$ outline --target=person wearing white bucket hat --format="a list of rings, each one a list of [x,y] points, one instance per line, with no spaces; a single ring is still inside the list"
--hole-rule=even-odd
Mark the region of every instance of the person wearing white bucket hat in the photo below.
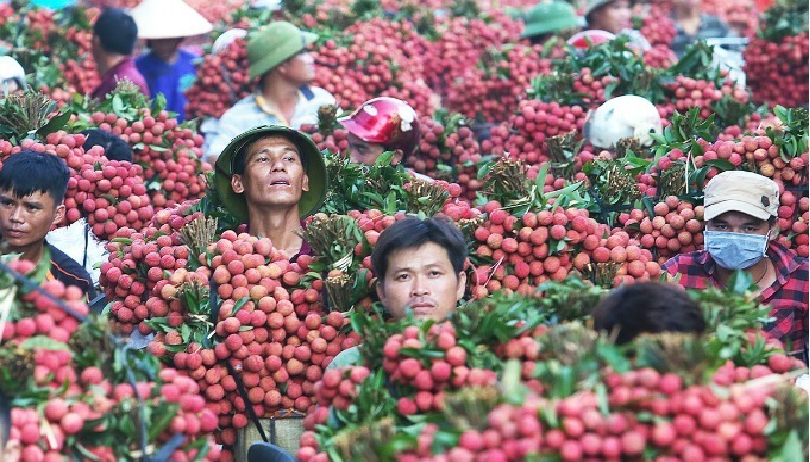
[[[167,109],[176,113],[178,122],[184,121],[186,100],[184,93],[195,80],[195,55],[179,48],[184,38],[210,33],[213,27],[208,21],[182,0],[145,0],[132,11],[132,16],[138,26],[138,37],[146,41],[150,52],[136,59],[136,66],[145,79],[153,95],[162,93],[167,101]]]
[[[23,91],[26,87],[25,78],[25,72],[21,65],[13,58],[9,56],[0,56],[0,98],[1,98],[19,91]]]

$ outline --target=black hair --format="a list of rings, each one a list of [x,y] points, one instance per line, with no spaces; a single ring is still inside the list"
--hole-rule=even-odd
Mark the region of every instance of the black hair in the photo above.
[[[2,392],[0,392],[0,451],[4,450],[10,438],[12,422],[11,415],[11,400]]]
[[[423,219],[413,216],[409,216],[393,224],[381,233],[371,256],[371,267],[381,282],[387,272],[390,254],[398,250],[418,248],[427,243],[432,242],[442,247],[447,251],[455,273],[459,273],[463,271],[468,252],[467,243],[461,231],[448,220],[435,217]]]
[[[125,10],[118,8],[105,8],[99,16],[93,28],[93,34],[98,37],[104,50],[110,53],[127,56],[132,54],[138,35],[138,31],[137,26],[133,18]]]
[[[232,173],[242,175],[245,173],[247,154],[252,145],[260,140],[269,136],[284,136],[282,135],[264,134],[266,135],[256,137],[245,142],[235,155],[232,162]],[[300,161],[301,161],[304,173],[308,173],[308,159],[299,146],[293,140],[289,140],[294,144],[299,155]]]
[[[617,344],[624,344],[631,341],[643,333],[681,332],[688,333],[702,333],[706,327],[702,310],[698,303],[692,300],[686,292],[674,284],[659,282],[637,282],[616,289],[600,302],[594,312],[594,328],[598,331],[606,331],[610,333],[618,329]]]
[[[27,149],[12,155],[3,162],[0,168],[0,189],[13,192],[15,198],[22,198],[30,195],[35,192],[49,193],[54,200],[55,205],[61,204],[68,187],[70,171],[64,160],[55,155]]]
[[[85,152],[96,146],[100,146],[105,149],[104,156],[110,160],[126,161],[131,163],[133,160],[133,150],[129,145],[118,136],[112,133],[101,130],[87,130],[82,132],[86,137],[85,143],[82,146]]]

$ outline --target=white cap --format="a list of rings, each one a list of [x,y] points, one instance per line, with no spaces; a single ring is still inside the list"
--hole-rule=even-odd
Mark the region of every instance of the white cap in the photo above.
[[[652,143],[651,133],[661,134],[662,126],[658,109],[648,100],[637,96],[627,95],[608,100],[593,112],[589,118],[585,135],[593,146],[605,149],[612,148],[621,139],[632,137],[638,140],[643,145],[648,145]]]
[[[0,82],[12,79],[18,79],[24,82],[25,80],[25,72],[21,65],[13,58],[9,56],[0,56]]]
[[[238,28],[229,30],[221,34],[214,42],[212,48],[212,53],[217,54],[227,48],[234,40],[243,38],[247,35],[247,31]]]
[[[190,6],[182,0],[144,0],[141,4],[131,10],[131,14],[137,25],[139,38],[147,40],[179,38],[207,34],[213,30],[212,24]]]
[[[733,211],[740,212],[764,220],[777,216],[779,204],[779,185],[769,178],[756,173],[741,171],[727,171],[719,174],[712,178],[706,185],[704,189],[704,220],[710,220],[727,212]]]

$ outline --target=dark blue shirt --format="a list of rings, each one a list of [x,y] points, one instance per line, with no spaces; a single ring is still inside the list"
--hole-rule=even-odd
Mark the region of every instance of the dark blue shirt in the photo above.
[[[169,64],[159,59],[151,53],[138,57],[135,62],[138,69],[145,79],[153,97],[159,93],[163,94],[167,101],[167,109],[176,113],[178,122],[184,121],[186,100],[184,93],[193,84],[195,77],[194,61],[196,58],[193,54],[181,49],[177,53],[177,58],[174,64]]]

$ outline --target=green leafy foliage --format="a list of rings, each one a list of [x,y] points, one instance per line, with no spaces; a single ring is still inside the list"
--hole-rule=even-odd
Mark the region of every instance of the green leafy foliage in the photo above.
[[[797,157],[808,151],[808,133],[810,122],[810,117],[806,108],[797,108],[787,109],[781,106],[777,106],[772,110],[782,123],[782,126],[777,128],[769,127],[766,129],[766,133],[779,148],[782,158],[787,161],[792,158]]]
[[[786,36],[794,36],[808,31],[808,3],[801,0],[777,0],[772,6],[765,11],[760,24],[759,37],[772,42],[778,42]]]

